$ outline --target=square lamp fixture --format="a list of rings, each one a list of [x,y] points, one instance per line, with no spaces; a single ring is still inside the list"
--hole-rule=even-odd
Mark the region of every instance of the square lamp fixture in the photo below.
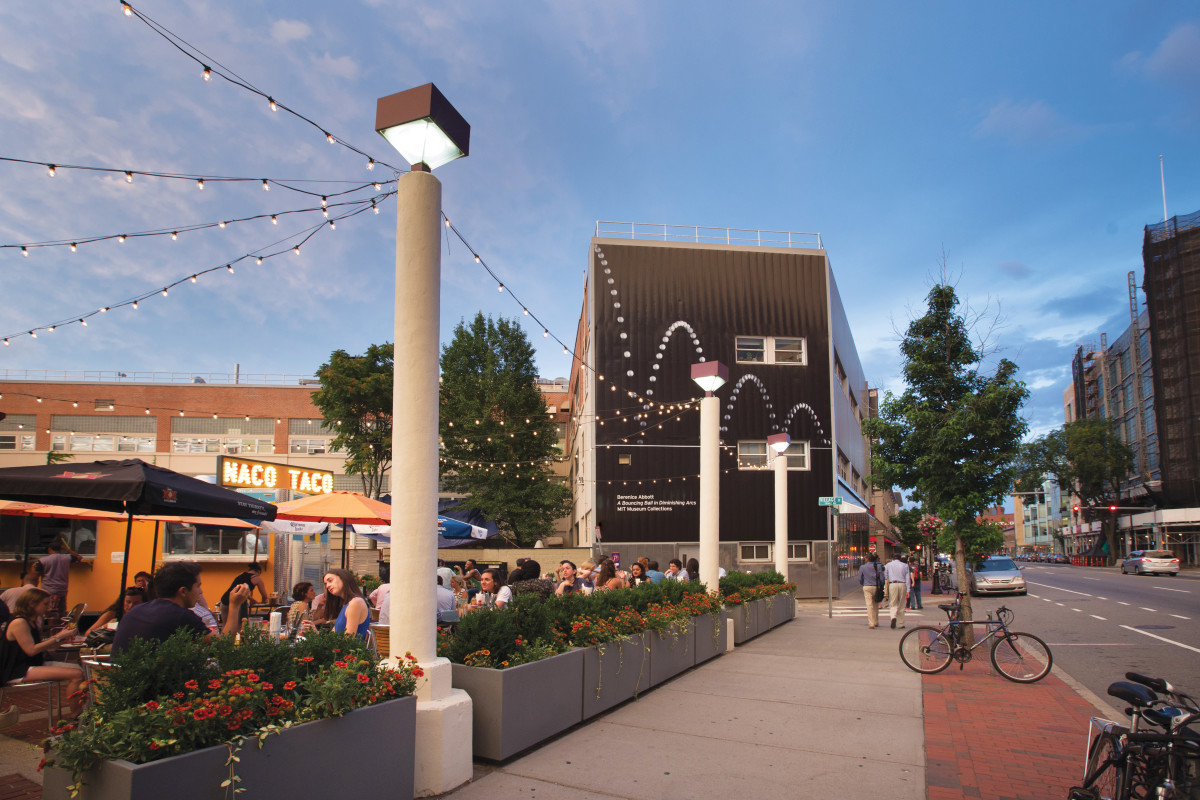
[[[433,84],[428,84],[378,99],[376,129],[416,169],[432,170],[450,161],[468,155],[470,127],[466,121]]]
[[[790,447],[790,435],[787,432],[769,435],[767,441],[768,446],[773,449],[776,453],[781,454],[785,452]]]
[[[691,377],[704,391],[710,393],[716,391],[729,379],[729,368],[717,361],[708,361],[691,365]]]

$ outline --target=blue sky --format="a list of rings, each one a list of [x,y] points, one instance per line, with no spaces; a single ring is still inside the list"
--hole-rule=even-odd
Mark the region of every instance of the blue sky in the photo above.
[[[563,341],[573,342],[590,239],[597,219],[821,233],[830,255],[869,382],[898,390],[897,333],[920,311],[943,254],[960,293],[975,310],[1001,309],[988,343],[1019,364],[1033,394],[1026,410],[1033,433],[1062,423],[1061,397],[1076,343],[1119,334],[1128,323],[1126,272],[1141,273],[1142,226],[1162,220],[1158,155],[1164,155],[1169,214],[1200,210],[1200,11],[1194,2],[965,4],[839,2],[730,5],[714,3],[415,3],[366,0],[285,3],[142,0],[133,6],[252,83],[366,153],[405,166],[373,129],[376,98],[432,80],[472,124],[471,156],[441,168],[445,211],[506,284]],[[203,82],[200,68],[112,0],[0,5],[0,156],[49,163],[257,178],[360,182],[391,177],[303,123],[219,79]],[[311,374],[337,347],[354,353],[391,338],[395,207],[391,201],[315,236],[300,252],[213,273],[161,296],[32,337],[17,335],[0,352],[0,369],[220,372]],[[312,212],[179,236],[58,248],[0,251],[0,336],[75,318],[258,250],[322,219]],[[183,182],[87,173],[0,162],[0,244],[20,244],[181,227],[316,205],[276,186]],[[519,317],[522,308],[494,284],[456,241],[443,256],[443,342],[459,320],[476,313]],[[566,376],[570,360],[530,322],[543,376]]]

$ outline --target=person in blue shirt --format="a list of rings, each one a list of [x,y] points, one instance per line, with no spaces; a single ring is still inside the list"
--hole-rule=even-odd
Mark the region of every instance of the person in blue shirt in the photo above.
[[[355,576],[347,570],[335,568],[327,571],[323,579],[326,590],[326,619],[334,618],[334,632],[349,633],[364,640],[370,627],[370,615],[366,600]]]
[[[858,573],[858,581],[862,589],[867,612],[868,627],[874,629],[878,624],[879,603],[875,601],[876,586],[885,585],[885,575],[883,567],[878,563],[878,557],[876,553],[872,552],[867,555],[867,561],[860,566]]]
[[[665,573],[659,570],[659,565],[657,561],[652,560],[647,563],[646,575],[653,584],[661,584],[665,578]]]

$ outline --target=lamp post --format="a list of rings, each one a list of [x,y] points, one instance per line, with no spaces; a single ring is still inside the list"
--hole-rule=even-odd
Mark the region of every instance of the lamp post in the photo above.
[[[768,436],[767,442],[774,455],[773,465],[774,479],[775,531],[774,556],[775,570],[781,574],[786,582],[789,578],[787,550],[788,538],[787,529],[788,521],[787,498],[787,459],[785,452],[790,446],[790,435],[785,432]]]
[[[430,170],[468,153],[470,127],[432,83],[378,99],[376,129],[413,167],[397,181],[393,404],[392,512],[391,574],[411,578],[394,582],[390,600],[391,632],[388,655],[393,661],[408,651],[414,654],[426,675],[418,685],[415,788],[416,796],[442,794],[472,778],[472,750],[463,744],[471,741],[472,708],[469,695],[451,687],[451,664],[436,654],[436,523],[438,468],[441,183]]]
[[[707,361],[691,365],[691,377],[706,394],[700,401],[700,503],[699,544],[700,579],[711,592],[719,587],[719,400],[713,393],[728,380],[729,372],[727,367],[716,361]]]

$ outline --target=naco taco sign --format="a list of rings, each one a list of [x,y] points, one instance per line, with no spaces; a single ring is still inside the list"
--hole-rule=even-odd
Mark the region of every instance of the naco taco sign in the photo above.
[[[312,469],[291,465],[278,464],[227,456],[218,456],[217,471],[218,484],[226,487],[265,490],[287,489],[306,494],[317,494],[333,492],[333,471]]]

